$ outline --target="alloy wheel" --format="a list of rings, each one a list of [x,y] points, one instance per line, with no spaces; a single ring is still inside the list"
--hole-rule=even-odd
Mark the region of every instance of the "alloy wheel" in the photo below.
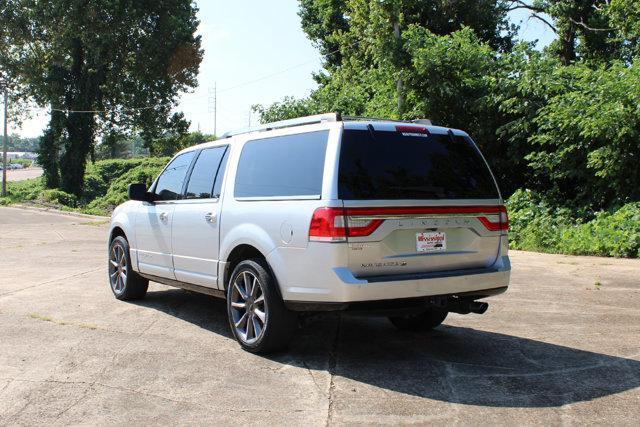
[[[124,290],[127,278],[127,260],[124,249],[121,245],[117,244],[112,247],[109,262],[109,270],[110,284],[115,294],[120,295]]]
[[[230,310],[233,324],[236,334],[242,342],[249,344],[253,344],[261,338],[266,328],[267,320],[267,307],[265,302],[263,288],[257,276],[251,272],[246,270],[240,272],[233,281],[230,298]]]

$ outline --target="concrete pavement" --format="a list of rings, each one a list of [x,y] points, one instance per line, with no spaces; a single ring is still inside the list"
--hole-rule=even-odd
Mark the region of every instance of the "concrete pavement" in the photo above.
[[[112,424],[119,423],[200,424],[396,424],[400,423],[435,424],[636,424],[640,416],[640,261],[512,252],[513,274],[511,290],[491,300],[486,315],[450,315],[443,326],[428,334],[398,332],[384,319],[329,315],[308,320],[289,352],[267,358],[241,351],[228,330],[223,301],[152,283],[147,298],[134,304],[114,300],[106,280],[106,225],[103,221],[9,208],[0,208],[0,424]]]

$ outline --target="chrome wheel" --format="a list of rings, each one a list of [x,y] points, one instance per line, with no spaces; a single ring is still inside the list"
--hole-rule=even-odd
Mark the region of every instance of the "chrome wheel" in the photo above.
[[[127,258],[123,247],[118,244],[114,244],[111,250],[109,262],[109,270],[110,284],[115,294],[119,295],[123,293],[125,288],[127,277]]]
[[[258,277],[251,272],[246,270],[240,272],[233,281],[230,296],[230,312],[235,330],[237,336],[246,344],[252,344],[259,340],[262,336],[266,328],[267,320],[267,307],[265,302],[263,288]]]

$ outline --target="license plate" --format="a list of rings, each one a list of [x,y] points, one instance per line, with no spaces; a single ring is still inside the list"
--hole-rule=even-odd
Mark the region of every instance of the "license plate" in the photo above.
[[[446,251],[446,236],[444,232],[422,232],[416,234],[416,248],[417,252],[435,252]]]

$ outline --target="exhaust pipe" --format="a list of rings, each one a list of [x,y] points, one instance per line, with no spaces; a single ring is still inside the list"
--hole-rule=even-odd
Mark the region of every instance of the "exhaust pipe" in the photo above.
[[[451,312],[462,314],[467,314],[471,313],[482,314],[486,312],[488,308],[488,303],[484,302],[472,301],[461,301],[459,302],[449,303],[445,309]]]
[[[469,303],[469,311],[478,314],[482,314],[486,312],[488,308],[488,303],[485,302],[481,302],[473,301]]]

